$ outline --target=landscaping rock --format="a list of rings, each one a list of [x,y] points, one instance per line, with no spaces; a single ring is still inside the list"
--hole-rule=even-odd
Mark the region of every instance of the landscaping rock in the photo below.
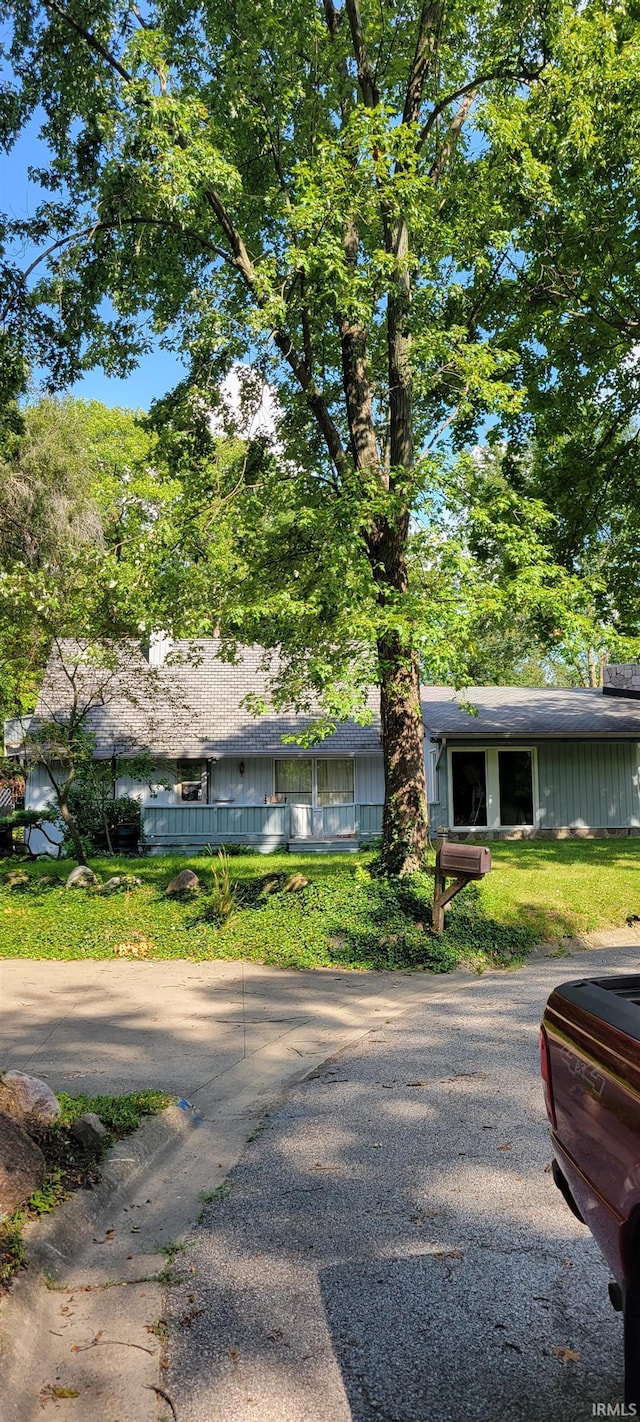
[[[170,883],[165,892],[167,896],[175,895],[187,892],[193,892],[200,888],[200,883],[197,875],[192,871],[188,869],[184,869],[178,873]]]
[[[0,1076],[0,1110],[18,1121],[32,1120],[49,1124],[59,1118],[60,1106],[52,1090],[46,1082],[18,1071],[9,1071]]]
[[[100,886],[102,893],[111,893],[120,890],[127,891],[141,886],[142,880],[138,877],[134,875],[118,875],[113,876]]]
[[[287,892],[293,892],[300,891],[308,885],[309,881],[302,873],[294,873],[289,877],[284,886],[284,890]]]
[[[72,1134],[86,1150],[94,1154],[102,1151],[107,1135],[107,1131],[98,1115],[92,1112],[88,1112],[77,1118],[73,1123],[70,1129]]]
[[[88,866],[79,865],[72,870],[67,879],[65,887],[68,889],[78,887],[91,887],[98,884],[98,880],[95,874]]]
[[[0,1214],[9,1215],[28,1200],[33,1193],[42,1186],[46,1173],[46,1165],[43,1153],[19,1123],[4,1112],[0,1110]]]

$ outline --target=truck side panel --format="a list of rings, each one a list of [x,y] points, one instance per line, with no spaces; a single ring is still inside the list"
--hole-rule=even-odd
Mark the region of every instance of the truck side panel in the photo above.
[[[640,1042],[562,997],[561,990],[551,994],[544,1019],[550,1049],[551,1077],[557,1127],[551,1135],[558,1159],[583,1216],[619,1282],[628,1276],[628,1232],[624,1227],[640,1203]]]

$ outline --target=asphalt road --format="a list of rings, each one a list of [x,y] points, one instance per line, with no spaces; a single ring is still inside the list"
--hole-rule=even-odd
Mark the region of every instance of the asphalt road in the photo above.
[[[538,1075],[538,1023],[553,983],[576,977],[637,969],[638,945],[629,948],[536,962],[516,973],[440,979],[417,1010],[372,1032],[290,1092],[231,1176],[229,1194],[210,1203],[178,1263],[182,1281],[169,1292],[169,1367],[164,1377],[181,1422],[544,1422],[584,1422],[596,1414],[595,1404],[621,1402],[621,1322],[607,1300],[608,1271],[587,1231],[569,1213],[548,1172],[551,1155]]]

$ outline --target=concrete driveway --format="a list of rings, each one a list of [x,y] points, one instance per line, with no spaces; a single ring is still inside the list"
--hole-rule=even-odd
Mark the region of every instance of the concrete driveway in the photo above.
[[[638,969],[638,943],[623,949],[532,962],[520,972],[432,980],[419,1007],[396,1022],[386,1022],[293,1089],[233,1172],[229,1194],[211,1205],[180,1263],[184,1281],[170,1291],[169,1371],[164,1376],[181,1422],[488,1422],[588,1422],[597,1404],[621,1402],[621,1323],[607,1302],[607,1270],[588,1233],[570,1214],[547,1171],[551,1155],[539,1083],[538,1023],[553,983],[574,977]]]

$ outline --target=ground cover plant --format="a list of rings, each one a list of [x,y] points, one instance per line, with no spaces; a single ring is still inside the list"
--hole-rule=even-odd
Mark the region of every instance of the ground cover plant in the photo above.
[[[106,1129],[105,1148],[138,1128],[146,1116],[159,1113],[169,1105],[171,1099],[161,1091],[146,1090],[117,1096],[72,1097],[64,1093],[57,1093],[62,1112],[55,1123],[29,1125],[29,1134],[44,1153],[48,1173],[42,1186],[23,1207],[0,1222],[0,1291],[6,1288],[12,1276],[24,1261],[24,1227],[28,1220],[50,1212],[74,1190],[92,1186],[100,1177],[100,1159],[86,1150],[71,1133],[70,1127],[77,1118],[87,1112],[96,1112]]]
[[[465,958],[477,965],[510,965],[521,960],[536,941],[621,925],[640,910],[639,843],[632,840],[501,843],[492,845],[494,870],[481,884],[468,886],[447,909],[445,933],[438,939],[430,931],[432,880],[428,873],[395,880],[377,876],[374,851],[345,856],[235,855],[228,862],[231,896],[230,913],[220,912],[220,897],[215,892],[216,857],[161,856],[135,860],[107,858],[91,861],[102,880],[119,873],[140,878],[141,885],[112,894],[64,890],[69,861],[0,862],[0,956],[46,958],[241,958],[288,967],[307,968],[338,965],[357,969],[418,968],[446,971]],[[202,893],[168,900],[163,893],[172,876],[187,865],[197,870]],[[286,883],[298,873],[309,881],[305,887],[287,892]]]

